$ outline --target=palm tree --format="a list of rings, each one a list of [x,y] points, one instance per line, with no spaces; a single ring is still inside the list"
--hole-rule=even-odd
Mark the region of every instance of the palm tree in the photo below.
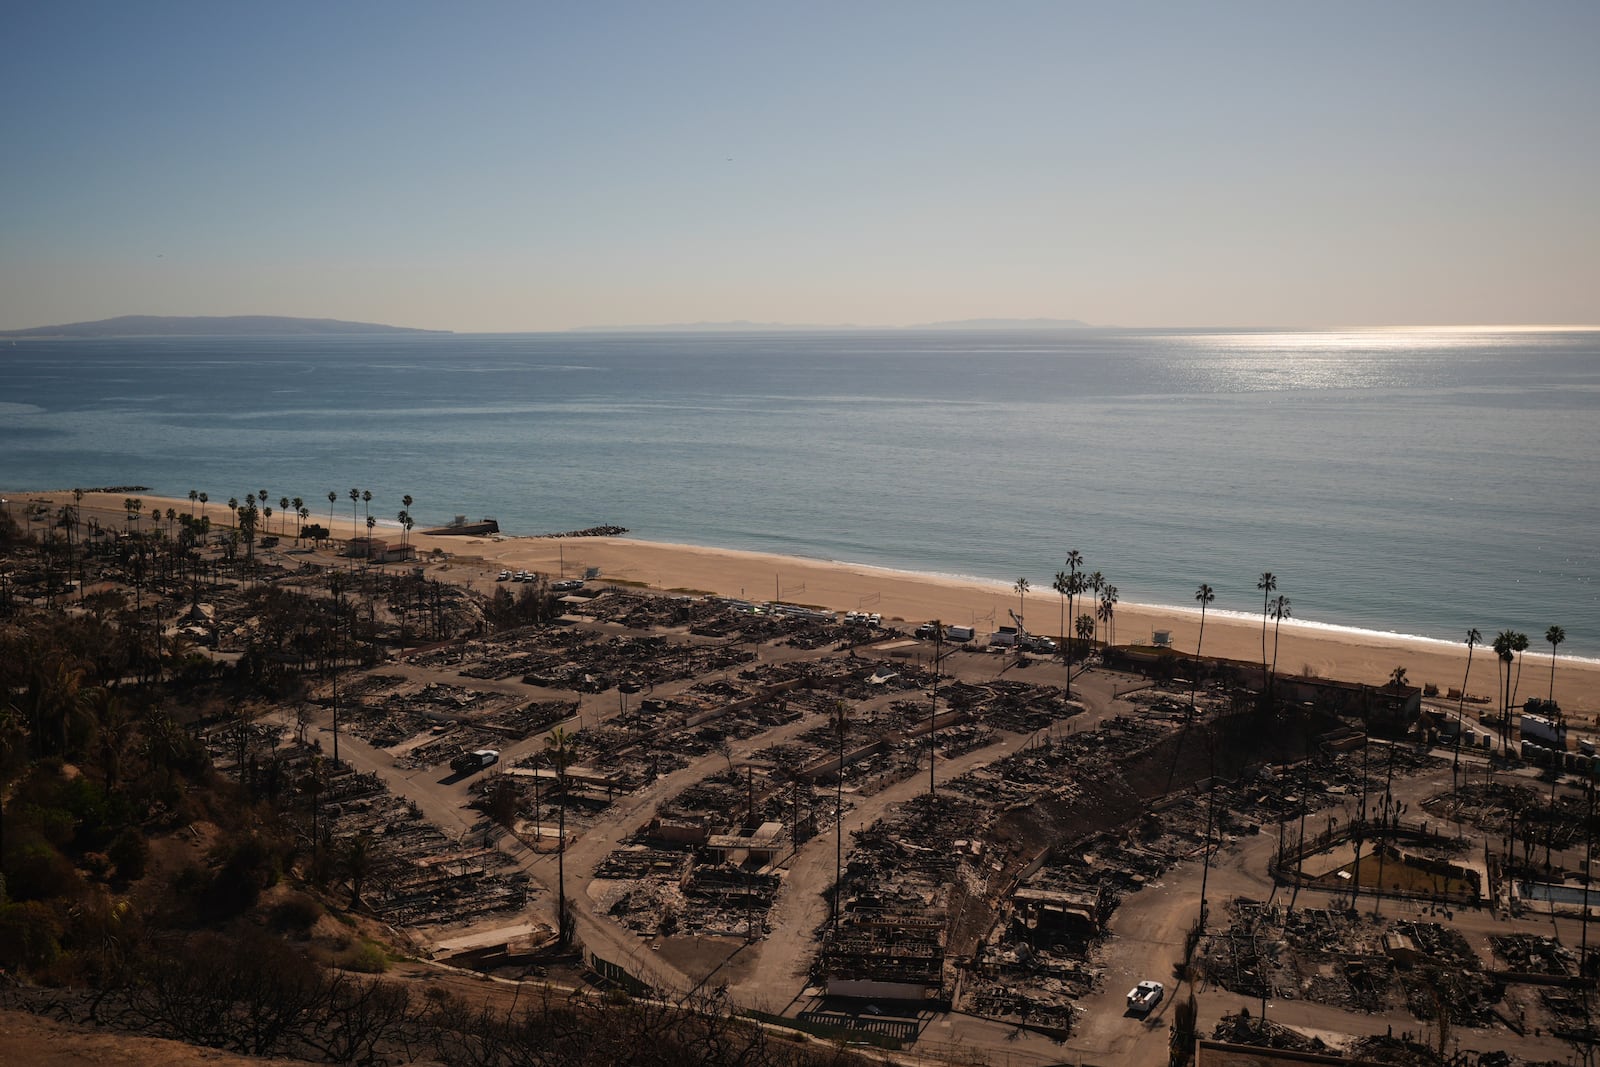
[[[320,796],[324,788],[322,769],[323,757],[316,755],[312,755],[306,778],[300,782],[300,788],[312,797],[312,827],[313,849],[320,849],[321,837],[319,832]]]
[[[201,504],[201,516],[203,520],[205,517],[206,506],[210,497],[207,492],[201,491],[198,495],[198,499]]]
[[[1391,672],[1389,685],[1396,688],[1403,687],[1407,684],[1407,668],[1403,666],[1397,666]]]
[[[330,506],[329,535],[331,538],[334,518],[334,506],[338,498],[337,491],[329,491],[327,496]]]
[[[88,695],[83,688],[83,670],[59,655],[37,659],[29,668],[26,686],[19,700],[11,705],[26,719],[24,732],[32,737],[40,753],[66,754],[69,741],[86,714]]]
[[[1522,663],[1522,654],[1528,650],[1530,643],[1528,635],[1522,632],[1516,632],[1513,636],[1512,648],[1516,655],[1516,679],[1512,687],[1511,705],[1515,706],[1517,692],[1520,687],[1520,674]]]
[[[558,831],[558,938],[563,947],[571,941],[571,925],[568,918],[564,877],[564,856],[566,844],[565,827],[565,813],[567,805],[567,770],[571,763],[570,736],[562,727],[556,727],[544,740],[546,750],[555,766],[561,794]]]
[[[1071,699],[1071,638],[1066,623],[1068,596],[1072,593],[1076,576],[1066,571],[1057,571],[1051,587],[1060,594],[1061,603],[1060,637],[1062,645],[1061,651],[1066,670],[1066,698]]]
[[[1025,616],[1024,605],[1025,597],[1030,588],[1030,581],[1025,577],[1019,577],[1012,588],[1019,596],[1018,627],[1020,632],[1023,626],[1022,620]]]
[[[364,513],[370,517],[370,504],[373,498],[372,494],[370,490],[364,490],[362,494],[362,498],[364,505]]]
[[[28,747],[29,732],[25,721],[24,710],[16,703],[0,703],[0,796],[7,795],[6,787],[14,775],[23,772],[29,765],[24,756]]]
[[[1272,687],[1275,687],[1276,665],[1278,650],[1279,632],[1282,620],[1291,615],[1289,599],[1280,595],[1273,601],[1271,612],[1275,621],[1274,626],[1272,665],[1270,675]]]
[[[1067,555],[1066,562],[1069,578],[1067,585],[1067,599],[1068,615],[1075,618],[1075,598],[1084,590],[1085,582],[1081,570],[1083,559],[1081,552],[1073,548]],[[1062,637],[1065,648],[1064,652],[1067,674],[1067,684],[1066,695],[1070,700],[1071,692],[1073,642],[1069,633],[1064,629]]]
[[[1270,607],[1269,597],[1277,588],[1277,579],[1271,571],[1262,572],[1257,584],[1257,588],[1263,591],[1263,617],[1261,646],[1262,650],[1262,663],[1264,679],[1267,672],[1266,633],[1266,624]]]
[[[286,528],[285,524],[288,516],[291,502],[287,496],[282,496],[279,501],[280,527],[280,536],[286,535]]]
[[[81,537],[78,533],[81,520],[81,503],[85,494],[83,489],[75,487],[72,491],[74,502],[71,520],[71,528],[75,537],[81,541]]]
[[[297,505],[297,514],[300,521],[297,531],[296,539],[297,545],[299,542],[310,513],[309,508],[302,503]]]
[[[355,488],[351,488],[348,495],[352,502],[352,536],[356,536],[359,529],[357,518],[357,508],[359,504],[361,494],[359,489]]]
[[[1087,612],[1078,616],[1074,625],[1077,638],[1081,642],[1087,643],[1092,641],[1095,629],[1096,623],[1093,615]]]
[[[1067,639],[1067,633],[1065,625],[1066,609],[1066,594],[1070,584],[1070,575],[1065,571],[1057,571],[1050,587],[1059,593],[1060,601],[1060,633],[1063,644],[1063,654],[1065,654],[1065,646]]]
[[[1198,587],[1194,598],[1201,604],[1202,612],[1196,654],[1197,661],[1192,682],[1191,695],[1191,715],[1195,704],[1195,699],[1199,674],[1202,666],[1201,657],[1202,653],[1204,628],[1207,608],[1215,599],[1214,591],[1208,584],[1202,583]]]
[[[256,495],[262,507],[264,508],[268,499],[268,492],[265,488],[258,490]]]
[[[120,781],[124,754],[135,731],[134,718],[114,689],[98,687],[87,692],[84,701],[87,712],[93,723],[107,792],[115,794]]]
[[[1101,572],[1095,571],[1084,580],[1084,588],[1079,592],[1093,592],[1097,599],[1104,586],[1106,581]],[[1098,626],[1095,630],[1095,637],[1098,641]],[[1091,618],[1094,614],[1091,607]]]
[[[1496,653],[1501,677],[1502,710],[1500,727],[1502,738],[1502,753],[1505,753],[1509,740],[1509,711],[1511,703],[1511,666],[1515,657],[1515,631],[1503,630],[1496,637],[1491,646]]]
[[[1552,655],[1550,677],[1549,701],[1553,704],[1553,688],[1555,668],[1556,650],[1560,643],[1564,642],[1566,636],[1563,628],[1553,624],[1547,629],[1545,640],[1552,645]]]
[[[238,516],[239,502],[237,497],[230,497],[227,504],[233,516],[231,524],[236,530],[238,522]]]
[[[1465,639],[1469,652],[1462,686],[1458,702],[1458,719],[1456,727],[1455,748],[1452,772],[1453,778],[1453,789],[1459,766],[1460,745],[1463,728],[1464,703],[1469,678],[1473,651],[1476,646],[1482,642],[1481,632],[1475,628],[1470,628]]]
[[[1105,623],[1107,631],[1107,645],[1115,639],[1113,626],[1115,606],[1119,598],[1117,586],[1106,582],[1101,589],[1101,597],[1099,609],[1099,618]]]
[[[406,535],[403,539],[403,544],[408,545],[409,540],[410,520],[410,510],[413,504],[413,498],[409,493],[402,496],[402,503],[405,514],[405,518],[400,519]]]
[[[248,506],[240,508],[237,514],[237,524],[239,531],[245,542],[247,551],[247,561],[253,564],[253,552],[259,514],[253,500],[247,498]]]
[[[343,855],[343,864],[351,888],[350,907],[358,906],[364,881],[374,866],[373,841],[371,834],[363,832],[350,840]]]
[[[305,517],[303,513],[305,508],[305,503],[303,498],[296,496],[291,499],[290,506],[294,515],[300,519],[301,526],[303,525]],[[297,530],[296,541],[298,543],[300,536]]]

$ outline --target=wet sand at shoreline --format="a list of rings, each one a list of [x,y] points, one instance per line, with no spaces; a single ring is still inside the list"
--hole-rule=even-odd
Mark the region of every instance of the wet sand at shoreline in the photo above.
[[[427,536],[414,528],[409,539],[422,557],[437,548],[455,557],[453,572],[477,559],[487,571],[527,569],[549,575],[583,576],[586,568],[598,568],[602,580],[660,590],[812,605],[837,611],[864,610],[914,625],[937,617],[947,624],[975,626],[981,636],[1010,621],[1008,610],[1024,614],[1028,630],[1056,637],[1061,629],[1061,598],[1047,586],[1051,576],[1029,576],[1033,586],[1022,605],[1007,583],[970,580],[762,553],[660,543],[620,537]],[[1411,685],[1437,684],[1441,695],[1461,687],[1467,664],[1467,646],[1404,636],[1333,630],[1285,619],[1277,640],[1277,668],[1285,676],[1309,671],[1324,678],[1378,685],[1387,682],[1394,668],[1404,666]],[[1149,643],[1155,630],[1169,630],[1174,648],[1193,651],[1201,628],[1199,611],[1118,602],[1111,635],[1116,643]],[[1593,718],[1600,709],[1600,663],[1557,657],[1554,696],[1569,717]],[[1261,621],[1208,613],[1202,651],[1207,655],[1260,663],[1263,654]],[[1550,692],[1550,654],[1542,633],[1529,633],[1531,647],[1524,656],[1517,699]],[[1468,693],[1497,704],[1497,661],[1486,644],[1473,653]],[[88,494],[83,501],[85,516],[96,513],[103,525],[123,527],[122,494]],[[18,493],[10,495],[13,510],[24,501],[71,502],[71,493]],[[334,508],[332,536],[347,539],[356,526],[339,514],[350,506],[346,496]],[[191,511],[190,501],[141,495],[147,516],[153,507]],[[206,510],[215,527],[226,528],[230,517],[226,504],[213,499]],[[378,525],[374,535],[398,541],[401,533],[392,525]],[[320,515],[313,505],[309,522],[327,525],[326,498]],[[1274,655],[1273,630],[1266,630],[1266,657]],[[269,532],[279,533],[276,499]],[[1478,623],[1486,641],[1494,639],[1490,624]],[[494,584],[492,572],[474,584]],[[1080,598],[1077,613],[1088,610]]]

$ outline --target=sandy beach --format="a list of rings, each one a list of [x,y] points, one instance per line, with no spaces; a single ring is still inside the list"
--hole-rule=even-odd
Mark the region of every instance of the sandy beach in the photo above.
[[[582,576],[588,568],[597,568],[602,579],[665,591],[783,601],[840,611],[861,610],[913,624],[937,618],[948,624],[973,625],[981,636],[1011,620],[1006,612],[1020,609],[1009,583],[975,581],[769,554],[653,542],[622,537],[547,538],[502,535],[495,537],[425,536],[417,528],[410,539],[424,558],[437,548],[451,556],[451,578],[469,578],[481,588],[492,587],[495,571],[525,569],[551,575]],[[1395,667],[1404,666],[1413,685],[1437,684],[1441,695],[1461,686],[1467,663],[1467,646],[1415,638],[1336,630],[1285,620],[1278,640],[1277,665],[1282,674],[1310,672],[1324,678],[1372,684],[1386,683]],[[1115,608],[1113,640],[1118,643],[1148,643],[1156,630],[1169,630],[1174,648],[1193,650],[1200,630],[1200,612],[1121,602]],[[1557,656],[1553,693],[1567,715],[1593,721],[1600,710],[1600,663]],[[1205,621],[1204,654],[1250,661],[1262,659],[1261,620],[1209,613]],[[1037,575],[1022,607],[1029,631],[1055,636],[1061,628],[1061,598],[1048,587],[1053,575]],[[1550,692],[1551,657],[1542,633],[1529,633],[1531,648],[1524,654],[1518,699]],[[1481,645],[1473,655],[1468,693],[1496,702],[1497,668],[1493,650]],[[95,514],[103,525],[124,526],[123,494],[88,494],[83,501],[85,518]],[[14,516],[22,503],[38,500],[56,506],[71,501],[71,493],[6,493]],[[347,539],[357,527],[349,520],[349,499],[344,496],[334,508],[332,536]],[[152,508],[192,510],[189,500],[141,495],[147,516]],[[215,526],[225,529],[231,514],[214,496],[206,512]],[[311,523],[328,524],[326,497],[312,508]],[[398,540],[399,529],[380,525],[374,533]],[[1493,640],[1492,622],[1478,623],[1486,640]],[[269,533],[279,533],[276,500]],[[1269,624],[1266,655],[1272,656],[1273,634]]]

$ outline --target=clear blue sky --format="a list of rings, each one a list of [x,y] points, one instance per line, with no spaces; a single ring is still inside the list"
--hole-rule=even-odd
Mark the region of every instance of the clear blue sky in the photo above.
[[[0,329],[137,313],[320,315],[458,330],[543,330],[581,325],[722,320],[887,324],[970,317],[1070,317],[1114,325],[1340,325],[1600,322],[1600,3],[935,3],[208,3],[16,3],[7,8],[0,96]]]

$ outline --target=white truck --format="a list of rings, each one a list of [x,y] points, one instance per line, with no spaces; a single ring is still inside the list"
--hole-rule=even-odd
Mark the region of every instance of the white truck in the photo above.
[[[990,647],[1014,647],[1018,640],[1018,633],[1016,627],[1000,627],[997,631],[991,634],[987,642]]]
[[[452,770],[459,774],[469,774],[495,764],[499,759],[499,751],[490,749],[481,749],[468,752],[464,752],[452,759],[451,764]]]
[[[1519,729],[1522,739],[1536,742],[1562,750],[1566,749],[1567,733],[1566,724],[1543,715],[1525,713],[1519,716]]]
[[[1152,980],[1141,980],[1127,995],[1128,1009],[1139,1014],[1147,1014],[1156,1007],[1164,996],[1164,987],[1162,983]]]

